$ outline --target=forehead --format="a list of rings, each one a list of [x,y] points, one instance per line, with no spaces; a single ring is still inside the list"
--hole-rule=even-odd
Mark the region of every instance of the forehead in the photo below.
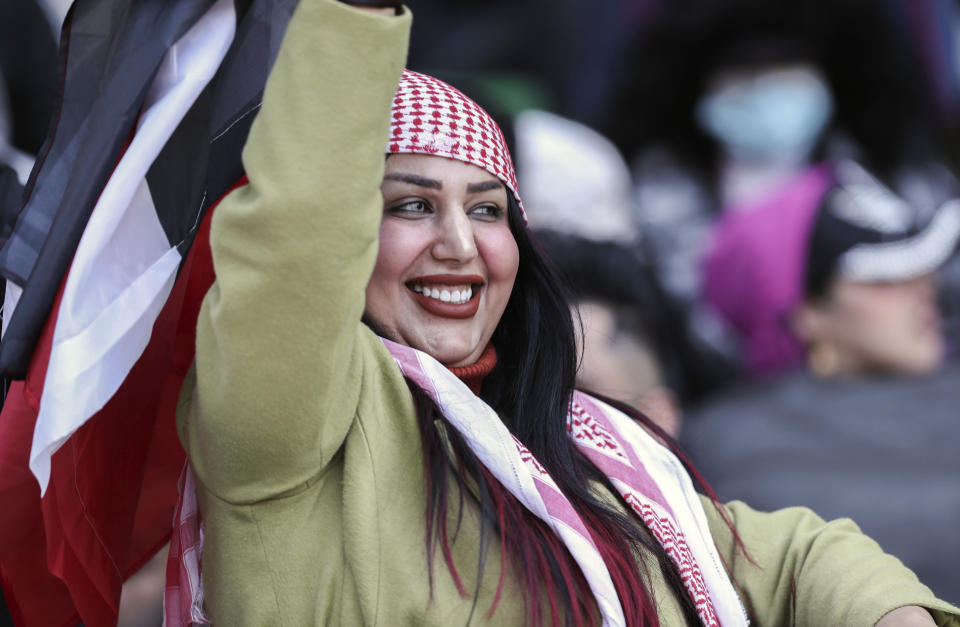
[[[407,153],[391,154],[386,160],[385,174],[393,174],[398,173],[413,174],[442,182],[459,183],[481,183],[493,181],[500,182],[500,179],[481,167],[458,160],[437,156]]]
[[[877,281],[869,282],[850,279],[840,276],[832,282],[829,294],[834,302],[854,302],[868,304],[880,300],[886,301],[895,300],[920,301],[926,298],[923,294],[917,291],[914,286],[922,282],[932,281],[932,275],[927,274],[913,279],[893,281]]]
[[[707,82],[706,91],[713,93],[752,90],[762,87],[794,87],[798,85],[820,86],[825,80],[821,71],[812,64],[798,61],[794,62],[770,64],[734,66],[722,67],[710,76]]]

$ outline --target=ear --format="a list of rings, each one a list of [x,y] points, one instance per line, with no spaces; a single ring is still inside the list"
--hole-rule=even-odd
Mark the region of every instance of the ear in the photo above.
[[[824,338],[826,324],[823,306],[809,301],[804,301],[789,317],[788,322],[791,332],[804,344],[808,346]]]

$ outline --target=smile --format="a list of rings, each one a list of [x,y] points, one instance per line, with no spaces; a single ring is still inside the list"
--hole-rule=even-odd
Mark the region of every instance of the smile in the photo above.
[[[469,301],[472,297],[473,291],[470,285],[451,287],[436,287],[424,286],[418,283],[414,283],[410,289],[417,293],[433,299],[439,300],[446,303],[461,304]]]
[[[414,299],[423,309],[432,314],[442,317],[460,319],[472,317],[477,311],[479,307],[479,296],[484,283],[482,277],[470,275],[433,275],[420,277],[406,283],[407,288],[415,294]]]

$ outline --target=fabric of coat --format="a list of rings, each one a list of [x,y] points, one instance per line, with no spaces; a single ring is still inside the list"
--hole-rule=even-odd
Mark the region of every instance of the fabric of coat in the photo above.
[[[402,71],[411,18],[367,14],[332,0],[316,0],[297,7],[243,155],[250,184],[227,195],[212,218],[211,249],[217,280],[205,298],[198,321],[195,368],[183,384],[177,425],[195,476],[199,509],[205,522],[203,577],[206,610],[216,625],[437,625],[466,624],[475,600],[462,597],[442,559],[435,564],[432,589],[428,581],[424,535],[426,503],[423,460],[414,403],[405,379],[380,339],[361,323],[366,287],[378,250],[377,235],[383,209],[380,191],[392,99]],[[729,529],[710,505],[704,508],[712,538],[758,623],[873,625],[885,612],[907,603],[933,608],[946,624],[960,624],[960,611],[935,599],[912,575],[848,521],[827,523],[803,508],[763,515],[735,502],[725,508],[754,561],[740,553]],[[475,588],[480,529],[479,508],[467,497],[451,551],[467,589],[478,589],[476,608],[486,613],[496,592],[501,541],[494,537],[486,557],[486,578]],[[657,569],[650,569],[647,584],[656,597],[662,625],[684,625],[681,607]],[[493,622],[512,625],[524,623],[524,601],[509,569]],[[458,523],[456,508],[450,508],[451,525]]]

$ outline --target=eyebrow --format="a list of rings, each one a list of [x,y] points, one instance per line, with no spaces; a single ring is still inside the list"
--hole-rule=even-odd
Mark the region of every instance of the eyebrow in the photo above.
[[[442,184],[439,180],[429,179],[411,174],[399,173],[392,173],[384,175],[384,179],[389,180],[393,180],[408,183],[422,187],[440,190],[442,189]]]
[[[443,186],[441,181],[406,173],[391,173],[384,176],[384,180],[393,180],[431,189],[442,190]],[[503,188],[504,186],[500,180],[492,180],[468,184],[466,190],[468,194],[478,193]]]
[[[476,193],[504,188],[504,184],[498,180],[490,180],[484,182],[468,184],[467,189],[467,193]]]

